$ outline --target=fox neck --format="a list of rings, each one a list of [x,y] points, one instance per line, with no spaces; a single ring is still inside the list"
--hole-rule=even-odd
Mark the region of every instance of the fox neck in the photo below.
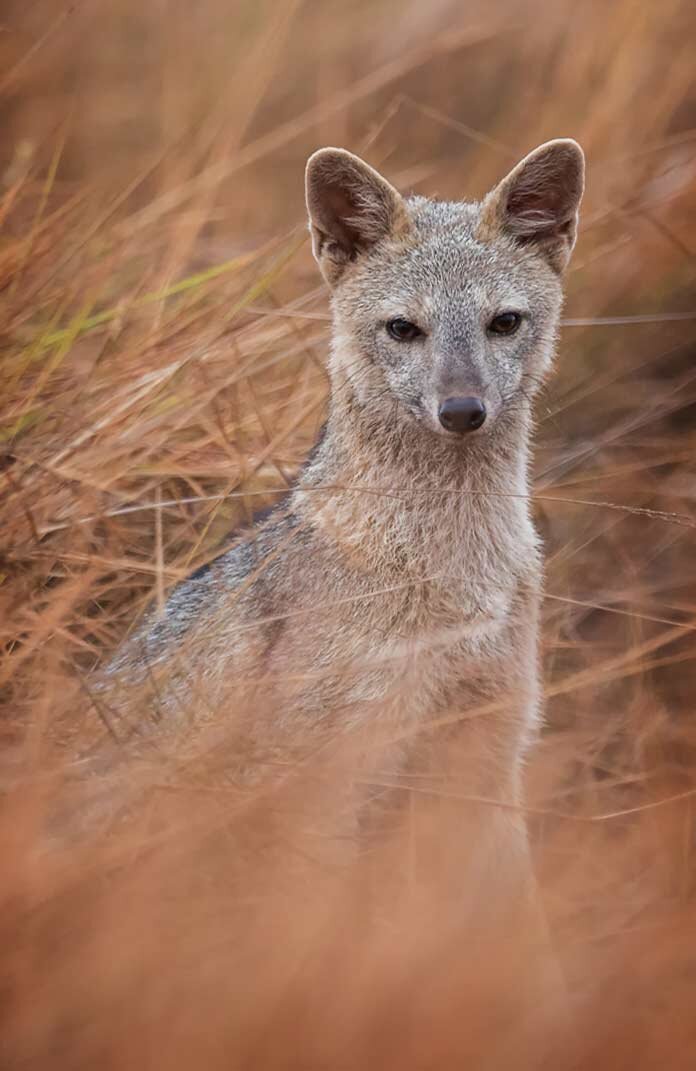
[[[357,403],[356,398],[343,391],[334,393],[323,438],[300,480],[297,493],[298,505],[306,521],[345,548],[353,561],[364,569],[384,572],[413,567],[435,571],[449,565],[458,554],[478,556],[476,546],[485,546],[487,554],[503,541],[511,546],[524,542],[525,533],[532,533],[528,497],[528,466],[531,419],[528,409],[515,406],[515,412],[504,416],[490,432],[459,441],[442,438],[388,404],[377,411]]]

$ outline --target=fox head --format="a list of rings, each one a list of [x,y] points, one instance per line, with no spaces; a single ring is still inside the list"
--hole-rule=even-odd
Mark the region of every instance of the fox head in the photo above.
[[[358,407],[370,423],[389,421],[403,428],[404,422],[456,444],[500,431],[527,409],[551,364],[562,301],[561,278],[573,249],[584,182],[584,156],[575,140],[562,139],[548,142],[529,154],[479,203],[433,201],[422,197],[405,197],[365,162],[343,149],[323,148],[309,158],[306,175],[306,194],[314,255],[331,290],[335,329],[331,365],[333,387],[352,408]]]

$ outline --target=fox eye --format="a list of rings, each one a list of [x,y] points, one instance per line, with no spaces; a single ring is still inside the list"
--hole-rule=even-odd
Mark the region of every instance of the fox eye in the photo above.
[[[490,333],[502,335],[510,335],[516,332],[520,325],[522,317],[519,313],[512,311],[506,311],[495,316],[490,322],[487,329]]]
[[[401,342],[406,342],[411,341],[423,334],[420,328],[411,322],[401,318],[396,318],[386,322],[386,329],[388,334],[395,340]]]

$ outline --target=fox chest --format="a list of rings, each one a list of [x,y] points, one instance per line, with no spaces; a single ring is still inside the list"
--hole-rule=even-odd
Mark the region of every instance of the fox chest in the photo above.
[[[487,539],[480,553],[452,554],[451,539],[449,553],[433,554],[425,569],[421,553],[411,569],[407,560],[400,569],[379,568],[366,572],[350,569],[333,574],[330,592],[322,586],[319,599],[315,592],[310,598],[318,611],[302,617],[302,627],[288,625],[273,657],[287,686],[287,671],[293,670],[292,704],[331,717],[330,710],[343,710],[342,718],[371,719],[386,706],[409,720],[418,719],[457,692],[458,682],[483,683],[502,678],[520,659],[522,636],[533,612],[530,606],[534,558],[525,567],[518,543],[515,564]]]
[[[407,599],[357,614],[352,626],[334,648],[334,655],[343,647],[341,663],[352,666],[346,680],[352,698],[370,700],[395,698],[402,710],[412,708],[415,715],[424,707],[432,707],[437,696],[456,692],[458,680],[482,681],[501,676],[505,667],[517,662],[520,631],[516,626],[520,609],[520,592],[517,584],[492,586],[483,596],[474,596],[453,577],[442,583],[422,585]]]

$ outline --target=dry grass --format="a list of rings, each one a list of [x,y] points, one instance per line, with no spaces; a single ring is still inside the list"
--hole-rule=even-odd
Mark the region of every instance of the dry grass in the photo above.
[[[317,433],[325,399],[326,302],[305,241],[300,173],[307,152],[324,142],[363,151],[405,187],[452,197],[479,196],[516,157],[548,136],[575,135],[588,150],[589,187],[569,291],[558,373],[539,409],[536,500],[549,551],[544,626],[549,727],[529,770],[529,805],[543,886],[579,1023],[578,1037],[551,1065],[641,1069],[693,1066],[696,731],[693,723],[696,556],[696,311],[693,300],[696,247],[696,121],[692,53],[696,19],[687,2],[479,3],[255,3],[141,4],[11,5],[0,39],[3,130],[0,271],[3,301],[0,432],[3,794],[0,813],[5,1067],[512,1068],[524,1063],[511,994],[530,964],[524,941],[476,949],[439,891],[385,890],[388,870],[411,863],[399,833],[388,858],[371,849],[350,875],[287,866],[308,853],[298,833],[302,796],[244,797],[206,764],[128,788],[138,806],[130,823],[70,841],[52,832],[71,799],[72,753],[96,729],[77,716],[85,674],[178,579],[212,556],[230,531],[286,486]]]

